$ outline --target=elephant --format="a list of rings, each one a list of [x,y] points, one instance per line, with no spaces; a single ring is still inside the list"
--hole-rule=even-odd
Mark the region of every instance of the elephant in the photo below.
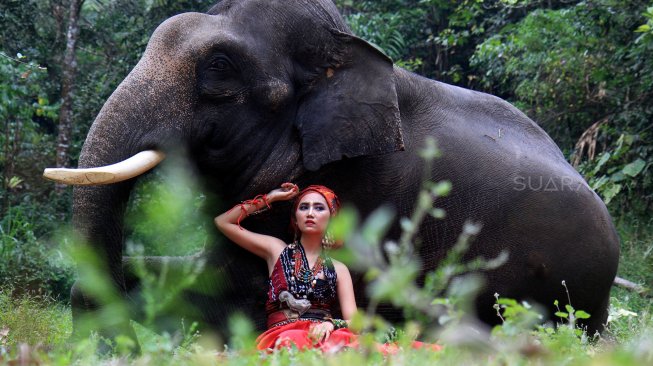
[[[77,185],[73,194],[73,226],[100,255],[117,290],[126,297],[134,285],[123,264],[125,206],[140,175],[181,146],[207,193],[229,207],[288,181],[304,186],[317,183],[329,186],[364,216],[384,204],[394,208],[398,217],[409,216],[415,207],[425,165],[419,154],[427,138],[434,137],[441,152],[428,173],[432,181],[450,180],[453,191],[436,202],[447,214],[442,221],[428,216],[419,227],[421,272],[433,271],[450,250],[468,219],[483,225],[464,258],[493,258],[505,251],[509,257],[502,266],[482,273],[485,283],[475,301],[476,317],[489,324],[497,323],[494,294],[541,303],[553,313],[554,299],[567,304],[566,284],[574,307],[592,314],[583,324],[591,332],[602,330],[606,322],[610,288],[618,267],[620,241],[605,204],[566,160],[557,145],[542,128],[515,107],[498,97],[428,79],[394,65],[379,49],[352,34],[332,0],[222,0],[205,13],[183,13],[166,20],[153,32],[142,58],[104,104],[91,127],[79,158],[79,170],[48,172],[53,179]],[[267,275],[262,260],[228,242],[210,248],[203,254],[208,267],[227,279],[219,284],[206,280],[205,288],[216,288],[212,293],[185,294],[197,305],[203,322],[212,329],[224,330],[228,315],[238,310],[253,319],[259,329],[265,325],[264,303]],[[288,210],[277,208],[264,220],[253,216],[242,224],[289,241]],[[368,302],[362,277],[354,275],[357,303],[364,306]],[[377,311],[391,321],[401,321],[402,311],[383,305]],[[73,290],[75,306],[88,310],[94,308],[77,290]],[[394,239],[401,234],[397,224],[387,234]]]

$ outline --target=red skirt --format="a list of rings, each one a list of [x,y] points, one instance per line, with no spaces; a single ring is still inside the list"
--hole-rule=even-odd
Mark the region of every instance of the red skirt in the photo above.
[[[284,348],[296,347],[299,349],[319,349],[324,352],[331,353],[347,348],[359,348],[358,336],[348,329],[344,328],[335,330],[330,334],[329,338],[324,341],[317,342],[309,337],[309,332],[312,326],[317,323],[307,320],[299,320],[288,324],[272,327],[260,335],[256,341],[258,350],[272,350]],[[394,354],[399,351],[399,347],[395,343],[376,344],[378,351],[386,355],[390,354]],[[415,341],[412,344],[412,348],[426,348],[434,350],[440,350],[442,346]]]

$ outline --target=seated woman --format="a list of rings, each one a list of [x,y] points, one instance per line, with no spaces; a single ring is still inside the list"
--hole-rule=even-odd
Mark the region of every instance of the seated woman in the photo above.
[[[295,184],[285,183],[280,188],[258,198],[239,205],[215,218],[216,225],[223,234],[238,245],[266,260],[270,276],[268,298],[266,309],[268,317],[268,330],[256,339],[260,350],[293,345],[301,348],[316,347],[328,350],[335,346],[349,345],[355,341],[355,336],[347,329],[348,323],[356,310],[356,306],[351,276],[346,266],[326,256],[323,248],[329,243],[325,238],[326,229],[331,216],[337,213],[339,202],[334,192],[324,186],[310,186],[300,192]],[[241,227],[239,223],[243,217],[266,208],[276,201],[289,200],[297,196],[291,221],[298,240],[288,245],[278,238],[252,232]],[[330,312],[337,300],[344,319],[333,319]]]
[[[280,188],[239,205],[215,218],[215,224],[224,235],[240,246],[266,260],[270,276],[268,298],[266,305],[268,330],[257,338],[257,348],[262,350],[293,346],[300,348],[318,348],[324,351],[336,350],[343,347],[357,347],[357,336],[347,329],[349,322],[356,311],[356,305],[352,281],[348,268],[343,264],[327,256],[325,250],[334,245],[325,235],[330,218],[337,213],[340,205],[336,194],[327,187],[312,185],[299,192],[297,185],[285,182]],[[288,245],[278,238],[252,232],[241,227],[240,222],[244,217],[269,208],[273,202],[296,198],[290,219],[295,232],[296,240]],[[337,300],[344,319],[333,319],[331,311]],[[379,350],[385,353],[396,351],[396,345],[379,345]],[[415,342],[414,347],[421,347],[421,343]]]

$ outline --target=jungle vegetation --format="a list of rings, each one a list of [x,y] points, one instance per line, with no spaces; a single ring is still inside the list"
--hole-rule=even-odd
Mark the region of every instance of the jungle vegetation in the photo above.
[[[653,6],[652,0],[336,0],[353,32],[379,47],[400,66],[433,79],[497,95],[513,103],[546,130],[595,191],[604,199],[617,224],[623,246],[619,275],[647,287],[653,284]],[[0,364],[30,358],[38,364],[111,363],[134,348],[127,340],[116,339],[108,355],[94,352],[102,339],[69,341],[70,327],[69,289],[75,277],[75,266],[67,247],[72,240],[66,230],[71,214],[71,189],[50,183],[41,178],[43,167],[75,165],[87,131],[103,103],[139,59],[153,30],[166,18],[185,11],[206,11],[214,2],[210,0],[5,0],[0,5],[0,236]],[[405,352],[390,360],[392,365],[431,362],[497,364],[551,363],[632,365],[653,362],[653,307],[648,294],[614,288],[608,332],[596,339],[574,327],[575,318],[585,316],[581,309],[560,309],[560,327],[531,327],[536,313],[529,305],[497,297],[498,314],[504,318],[503,326],[493,330],[491,342],[450,342],[442,353]],[[187,254],[202,248],[207,224],[197,221],[202,199],[190,188],[181,190],[154,177],[141,186],[130,209],[131,251],[148,254]],[[232,339],[212,342],[188,325],[177,335],[154,333],[145,325],[135,324],[142,352],[133,363],[256,364],[260,362],[314,364],[329,363],[318,353],[285,352],[277,355],[260,355],[246,352],[253,342],[248,319],[234,318]],[[460,312],[464,307],[466,286],[435,300],[448,310],[439,322],[464,335]],[[418,304],[400,301],[401,287],[377,288],[379,298],[397,302],[418,320],[422,318]],[[335,356],[339,362],[387,363],[380,355],[348,352]],[[453,274],[468,270],[455,264],[453,255],[450,270],[433,274],[429,290],[437,290]],[[418,323],[406,323],[389,337],[400,341],[410,338]],[[370,340],[389,336],[380,320],[361,319],[361,324],[384,330],[370,333]],[[173,235],[189,239],[172,251],[156,244]],[[352,230],[372,230],[387,217],[381,213]],[[400,278],[375,278],[407,284],[415,279],[392,270],[392,262],[387,270]],[[216,353],[214,345],[228,343]]]

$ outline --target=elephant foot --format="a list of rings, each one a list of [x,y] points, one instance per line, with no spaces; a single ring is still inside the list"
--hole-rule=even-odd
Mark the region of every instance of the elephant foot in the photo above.
[[[135,333],[130,323],[129,318],[121,316],[119,312],[113,312],[110,304],[109,307],[100,305],[82,289],[78,280],[73,285],[71,289],[72,333],[69,339],[70,342],[77,342],[81,340],[87,339],[95,334],[99,337],[97,354],[106,354],[116,350],[116,343],[115,341],[118,336],[129,339],[128,343],[123,343],[122,352],[127,352],[136,354],[140,352],[140,347]]]

